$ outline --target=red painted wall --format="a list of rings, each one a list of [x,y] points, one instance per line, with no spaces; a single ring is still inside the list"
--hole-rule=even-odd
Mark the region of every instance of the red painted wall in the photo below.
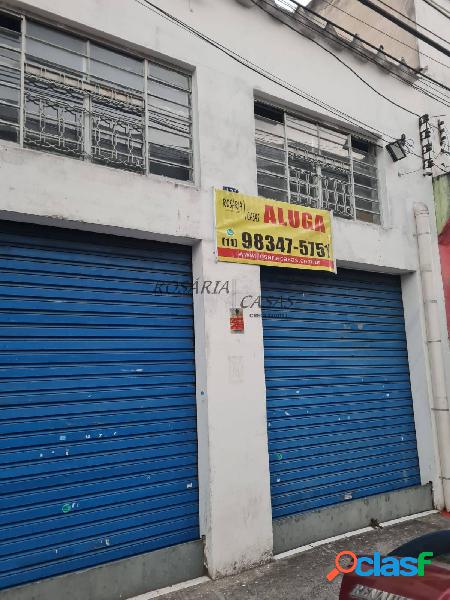
[[[439,236],[439,244],[441,267],[444,289],[446,308],[447,322],[448,332],[450,338],[450,219]]]

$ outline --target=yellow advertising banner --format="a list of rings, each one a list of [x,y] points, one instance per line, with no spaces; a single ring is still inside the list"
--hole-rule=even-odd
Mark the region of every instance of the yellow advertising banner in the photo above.
[[[223,261],[336,272],[332,242],[332,213],[322,210],[222,190],[215,190],[215,213],[217,254],[218,260]]]

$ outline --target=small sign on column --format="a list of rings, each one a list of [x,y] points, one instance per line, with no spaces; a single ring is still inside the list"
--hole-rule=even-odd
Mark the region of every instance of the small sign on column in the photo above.
[[[244,333],[244,321],[243,308],[230,308],[230,331],[233,333]]]

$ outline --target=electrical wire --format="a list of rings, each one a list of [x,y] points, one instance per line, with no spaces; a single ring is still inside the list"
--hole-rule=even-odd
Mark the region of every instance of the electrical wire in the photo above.
[[[430,76],[404,63],[399,59],[391,54],[386,52],[383,49],[383,54],[387,57],[401,65],[403,68],[407,68],[413,73],[420,76],[450,92],[450,87],[449,87]],[[299,5],[297,0],[293,0],[294,3],[303,10],[325,22],[349,36],[353,38],[355,34],[347,29],[320,14],[306,6]],[[360,41],[370,48],[377,52],[381,49],[359,36]],[[356,0],[363,3],[368,2],[372,4],[371,0]],[[266,0],[260,0],[268,4],[273,7],[273,5]],[[290,16],[295,19],[294,15]],[[251,1],[255,4],[254,0]],[[449,55],[450,57],[450,50]]]
[[[387,53],[385,55],[398,63],[404,68],[408,69],[416,76],[420,75],[428,81],[420,80],[425,87],[421,87],[411,82],[405,82],[405,79],[389,69],[389,68],[372,57],[352,46],[352,51],[360,55],[364,60],[368,60],[380,67],[403,83],[407,83],[414,89],[447,107],[450,108],[450,97],[442,94],[441,90],[434,87],[434,83],[445,89],[450,89],[434,79],[407,65],[395,57]],[[302,7],[304,10],[309,12],[323,21],[329,22],[334,27],[341,30],[349,36],[354,37],[354,34],[306,7]],[[349,43],[342,39],[337,38],[331,33],[327,32],[325,27],[320,32],[323,36],[329,38],[333,43],[338,44],[348,49]],[[290,17],[315,32],[318,32],[317,27],[312,26],[310,21],[300,20],[291,14]],[[359,38],[361,42],[372,48],[378,52],[378,48],[365,40]],[[266,0],[259,0],[259,3],[263,2],[271,8],[277,10],[276,6]],[[285,12],[282,9],[278,9],[281,14]],[[301,11],[297,11],[296,15],[300,16]],[[298,4],[297,0],[293,0],[293,4]],[[343,61],[341,61],[343,65],[349,66]],[[279,19],[284,25],[286,22]],[[332,53],[338,61],[339,60],[336,56]]]
[[[432,8],[437,11],[445,17],[450,20],[450,12],[448,12],[445,8],[438,5],[437,4],[437,3],[432,0],[424,0],[425,3]]]
[[[327,4],[337,10],[343,13],[357,21],[374,30],[402,45],[408,48],[417,52],[417,47],[415,47],[378,28],[364,20],[358,17],[347,11],[341,7],[337,4],[333,4],[331,0],[322,0]],[[421,56],[422,55],[429,59],[446,68],[450,69],[450,65],[446,64],[432,56],[425,53],[426,52],[421,52]]]
[[[216,41],[184,22],[165,10],[148,0],[133,0],[138,4],[174,24],[180,27],[192,35],[204,41],[243,66],[292,93],[318,106],[341,119],[345,119],[350,122],[353,126],[362,127],[378,134],[379,138],[385,142],[389,142],[397,140],[398,136],[394,136],[379,129],[330,105],[323,101],[287,82],[281,78],[240,55],[234,51]],[[422,160],[422,156],[415,153],[410,153]],[[437,165],[436,165],[441,171],[446,172]],[[414,112],[414,116],[418,116]]]
[[[415,84],[406,82],[396,73],[392,71],[384,65],[380,65],[374,58],[369,58],[365,53],[359,52],[356,48],[351,49],[364,58],[383,69],[402,83],[409,85],[414,89],[446,107],[450,108],[450,98],[440,95],[440,90],[430,87],[425,89]],[[389,101],[393,105],[418,118],[420,115],[397,103],[383,94],[378,90],[372,86],[348,65],[331,51],[323,46],[314,39],[308,38],[314,43],[330,54],[353,73],[366,85],[373,91],[384,99]],[[274,5],[266,0],[259,0],[258,5],[255,0],[251,0],[254,4],[259,6],[259,8],[281,23],[299,34],[299,31],[260,6],[260,2],[263,2],[272,8],[277,8],[273,6]],[[291,16],[293,19],[317,33],[317,29],[306,22]],[[334,35],[328,35],[324,28],[322,32],[325,36],[335,42],[337,41]],[[348,49],[348,45],[344,40],[339,44]],[[430,122],[430,127],[438,130],[437,126]],[[422,80],[421,84],[426,84]]]
[[[421,116],[419,114],[390,99],[365,80],[362,76],[329,49],[316,40],[310,38],[310,41],[321,48],[326,52],[332,56],[349,70],[365,85],[378,95],[398,108],[407,112],[413,116],[417,117]],[[297,29],[288,23],[282,20],[257,3],[257,0],[251,0],[254,5],[259,7],[262,11],[271,16],[284,25],[296,33],[299,33]],[[269,2],[264,2],[270,6],[274,6]],[[315,30],[315,28],[311,28]]]
[[[355,52],[395,77],[404,84],[410,85],[414,89],[422,93],[445,106],[450,108],[450,96],[441,95],[441,91],[430,86],[423,88],[412,83],[408,83],[396,73],[392,71],[386,66],[380,63],[373,57],[371,57],[355,48],[350,48]],[[419,117],[420,115],[389,98],[369,83],[344,61],[330,50],[321,44],[316,40],[309,38],[312,43],[317,45],[332,56],[354,74],[357,78],[378,95],[388,101],[395,106],[414,116]],[[278,10],[272,3],[267,0],[250,0],[257,6],[267,14],[274,18],[298,34],[300,33],[297,29],[293,27],[288,23],[261,6],[261,2],[269,6],[273,9]],[[349,45],[345,40],[339,41],[333,34],[329,34],[325,29],[321,29],[321,34],[326,38],[348,49]],[[317,28],[306,22],[291,15],[290,17],[299,23],[317,33]],[[417,72],[411,66],[409,68],[417,75]],[[421,84],[426,84],[422,80]],[[279,14],[283,14],[282,10]]]
[[[361,4],[369,8],[382,16],[410,34],[426,43],[450,58],[450,49],[445,48],[445,47],[417,29],[417,24],[414,20],[414,26],[410,25],[397,17],[388,10],[381,7],[371,0],[356,0]],[[448,44],[448,41],[434,33],[434,35]],[[386,3],[382,2],[383,6],[388,6]]]
[[[448,38],[446,39],[437,34],[430,29],[422,25],[415,20],[410,17],[397,9],[396,9],[387,3],[383,0],[378,0],[378,2],[393,12],[398,14],[406,19],[418,27],[431,34],[448,44],[449,44]]]
[[[298,96],[320,107],[338,117],[347,119],[354,125],[371,130],[379,135],[386,135],[390,138],[389,142],[397,137],[388,134],[332,106],[299,88],[285,81],[281,78],[246,58],[243,57],[236,52],[223,45],[197,30],[148,0],[133,0],[137,3],[158,15],[175,24],[192,34],[213,46],[217,49],[245,67],[262,76],[272,82],[277,84]]]

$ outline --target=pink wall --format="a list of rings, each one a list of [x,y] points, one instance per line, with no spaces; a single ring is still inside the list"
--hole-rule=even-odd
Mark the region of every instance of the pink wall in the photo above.
[[[446,304],[447,324],[449,336],[450,338],[450,220],[448,220],[446,225],[439,236],[439,245],[441,266],[444,288],[445,300]]]

